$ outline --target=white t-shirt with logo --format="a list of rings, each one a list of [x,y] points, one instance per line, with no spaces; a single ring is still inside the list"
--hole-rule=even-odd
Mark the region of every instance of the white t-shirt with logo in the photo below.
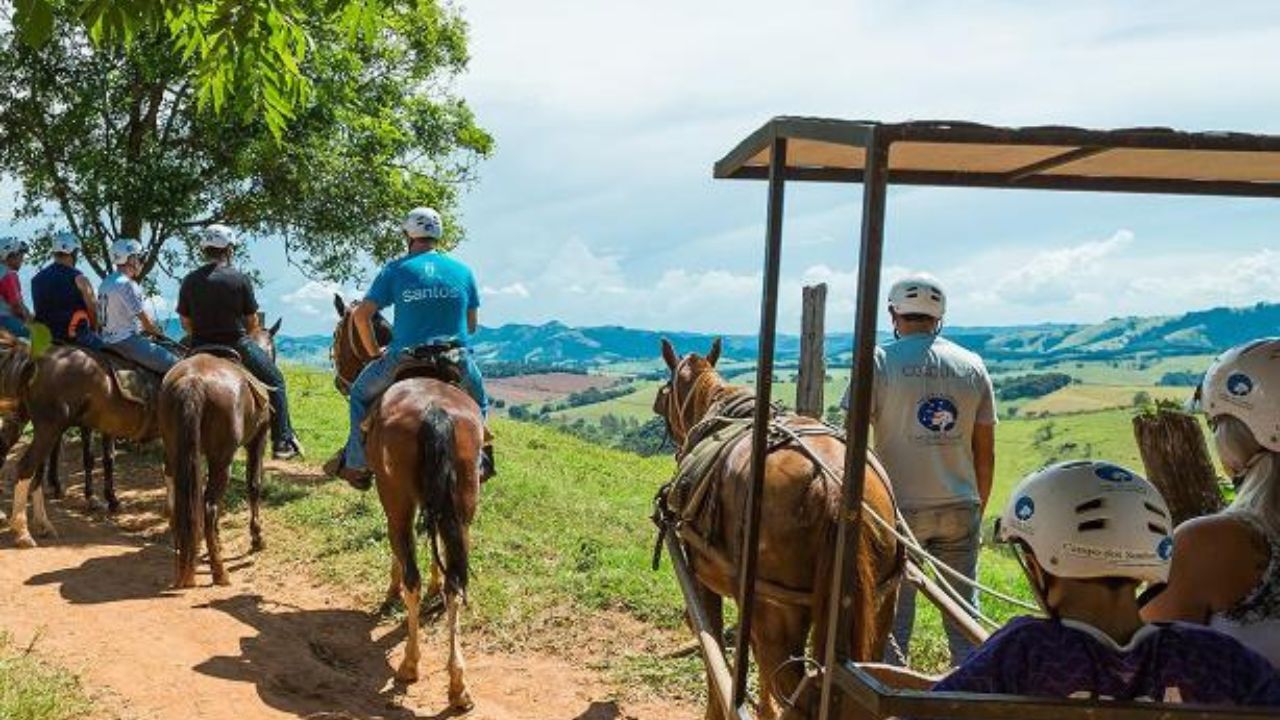
[[[972,445],[974,425],[997,423],[993,386],[980,356],[942,337],[928,334],[912,334],[875,349],[875,386],[872,399],[871,422],[874,431],[873,446],[889,474],[900,507],[906,511],[968,504],[979,505],[979,498]]]
[[[139,284],[117,270],[106,277],[99,288],[99,311],[101,315],[101,337],[106,344],[115,344],[141,332],[141,322],[137,316],[144,311],[145,296]]]

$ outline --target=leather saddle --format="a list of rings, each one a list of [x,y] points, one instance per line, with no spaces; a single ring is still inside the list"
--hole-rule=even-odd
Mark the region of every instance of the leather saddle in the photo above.
[[[202,354],[220,358],[239,364],[243,364],[243,357],[238,349],[230,345],[216,344],[207,344],[191,348],[190,356],[198,355]]]
[[[109,348],[91,349],[81,347],[81,349],[93,356],[108,372],[121,396],[128,401],[148,406],[156,401],[163,376],[113,351]]]
[[[409,349],[406,354],[406,359],[401,361],[397,367],[394,377],[395,382],[406,379],[426,377],[461,386],[464,375],[465,348],[457,341],[425,343]]]

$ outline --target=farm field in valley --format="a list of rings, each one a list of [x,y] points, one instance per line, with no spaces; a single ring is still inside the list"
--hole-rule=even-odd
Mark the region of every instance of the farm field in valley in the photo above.
[[[602,389],[612,387],[623,380],[616,376],[570,373],[539,373],[487,379],[485,385],[491,397],[505,401],[508,405],[523,404],[539,404],[561,400],[573,393],[595,388]]]

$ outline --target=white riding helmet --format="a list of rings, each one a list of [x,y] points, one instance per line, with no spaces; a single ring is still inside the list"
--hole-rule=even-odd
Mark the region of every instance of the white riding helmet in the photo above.
[[[203,248],[225,249],[235,245],[237,241],[234,231],[230,228],[224,225],[218,224],[213,224],[206,227],[203,232],[199,245]]]
[[[905,277],[894,283],[890,290],[888,299],[890,308],[900,315],[909,315],[913,314],[924,315],[937,319],[942,318],[945,312],[946,301],[945,294],[936,278],[924,273],[917,273]]]
[[[1237,418],[1248,427],[1258,444],[1270,451],[1280,452],[1280,338],[1264,338],[1234,347],[1219,356],[1207,371],[1193,401],[1193,407],[1197,406],[1211,418],[1227,415]]]
[[[443,225],[439,213],[434,209],[426,207],[419,207],[409,211],[402,224],[403,231],[411,238],[419,238],[426,237],[438,240],[443,236]]]
[[[80,241],[73,235],[66,231],[59,231],[52,237],[51,248],[52,252],[62,254],[76,254],[81,248]]]
[[[1003,542],[1020,541],[1030,548],[1040,566],[1052,576],[1081,579],[1119,577],[1154,583],[1166,581],[1173,547],[1171,515],[1159,491],[1147,479],[1123,467],[1103,461],[1078,460],[1054,464],[1026,476],[1014,490],[997,526],[997,540]]]
[[[0,259],[5,259],[14,254],[25,253],[28,249],[27,243],[16,237],[10,236],[0,238]]]
[[[139,256],[143,254],[144,250],[142,245],[138,240],[130,238],[119,238],[112,245],[110,249],[110,256],[113,264],[118,265],[123,265],[129,262],[129,259],[134,256]]]

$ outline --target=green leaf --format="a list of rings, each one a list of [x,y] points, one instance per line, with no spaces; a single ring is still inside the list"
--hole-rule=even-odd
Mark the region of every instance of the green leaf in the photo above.
[[[33,357],[39,358],[52,346],[53,340],[51,331],[45,324],[37,322],[31,322],[27,326],[30,333],[31,353]]]
[[[18,29],[23,42],[32,47],[40,47],[46,44],[52,36],[54,27],[54,10],[51,0],[15,0],[15,14],[13,19],[14,25]]]

